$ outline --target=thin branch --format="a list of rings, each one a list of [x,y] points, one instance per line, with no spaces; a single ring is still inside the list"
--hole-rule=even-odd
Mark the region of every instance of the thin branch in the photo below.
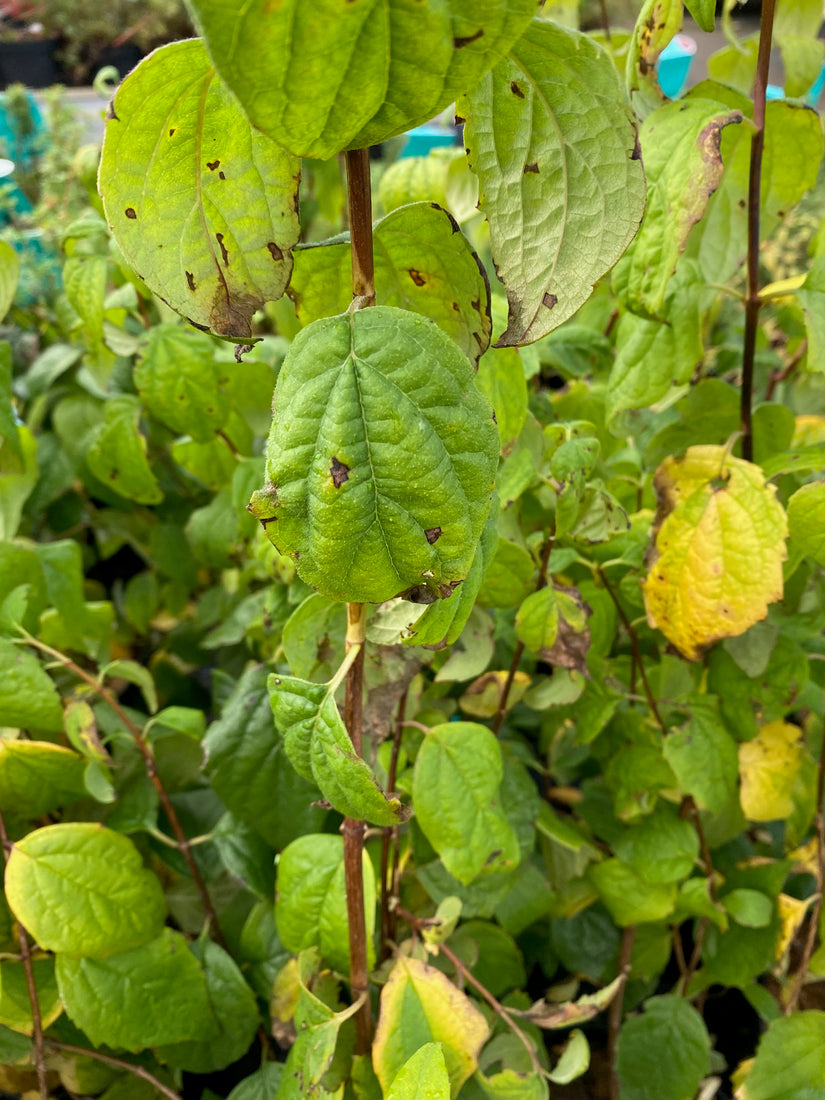
[[[701,952],[704,938],[709,922],[708,917],[701,917],[697,924],[693,947],[690,960],[688,964],[686,972],[682,975],[679,986],[679,991],[681,995],[685,995],[689,986],[691,980],[698,967],[701,957]]]
[[[823,811],[823,800],[825,796],[825,719],[824,719],[817,773],[817,796],[815,821],[816,837],[816,895],[809,918],[808,932],[790,997],[785,1007],[785,1014],[789,1015],[795,1008],[799,1000],[810,960],[813,953],[818,932],[823,903],[823,890],[825,890],[825,815]]]
[[[747,285],[745,303],[745,323],[740,411],[741,419],[743,456],[748,462],[753,460],[752,410],[755,351],[760,307],[759,282],[760,210],[762,163],[764,150],[766,94],[768,81],[774,16],[776,0],[763,0],[754,95],[754,130],[751,140],[748,197],[748,222]]]
[[[397,826],[391,826],[383,829],[381,859],[381,959],[388,958],[390,951],[390,944],[395,938],[395,915],[391,908],[391,900],[395,895],[394,886],[396,879],[399,858],[398,845],[399,832]],[[390,763],[388,773],[388,791],[395,791],[398,760],[404,725],[408,689],[405,689],[399,702],[396,715]],[[390,857],[391,847],[394,853],[392,877],[390,873]]]
[[[43,1028],[27,931],[18,920],[18,936],[20,947],[20,952],[32,1014],[32,1035],[34,1043],[35,1064],[38,1082],[38,1087],[41,1100],[48,1100],[49,1094],[45,1061]],[[2,812],[0,812],[0,841],[2,845],[4,862],[8,862],[12,845],[10,844]]]
[[[507,678],[500,693],[497,710],[495,714],[491,728],[494,733],[498,733],[505,717],[509,695],[525,648],[524,643],[519,641],[516,647],[508,672]],[[555,537],[555,528],[553,528],[545,540],[539,570],[536,592],[548,585],[547,571],[549,558],[553,548]]]
[[[177,846],[186,862],[197,889],[205,912],[212,927],[214,938],[224,949],[228,949],[206,886],[193,854],[190,842],[185,833],[169,796],[157,771],[152,750],[139,726],[131,719],[112,692],[93,676],[64,654],[26,633],[24,638],[28,644],[53,657],[90,687],[115,713],[132,737],[143,759],[146,772],[153,786],[176,839]]]
[[[89,1049],[47,1038],[44,1043],[52,1049],[66,1053],[81,1055],[118,1069],[128,1072],[146,1081],[155,1089],[171,1100],[181,1100],[180,1095],[164,1084],[143,1067],[109,1055],[103,1054],[97,1050]]]
[[[636,932],[636,925],[629,925],[623,929],[618,964],[618,973],[623,979],[609,1006],[608,1015],[608,1047],[609,1073],[609,1100],[619,1100],[619,1083],[616,1071],[616,1054],[618,1037],[621,1025],[624,993],[631,966],[631,954]]]
[[[372,228],[372,214],[369,149],[349,150],[346,155],[348,205],[351,239],[353,300],[360,306],[375,305],[374,268]]]
[[[804,357],[808,349],[808,343],[807,339],[803,339],[796,350],[789,358],[784,367],[780,370],[772,372],[767,385],[764,398],[765,403],[771,401],[775,390],[778,384],[786,380],[793,372]]]

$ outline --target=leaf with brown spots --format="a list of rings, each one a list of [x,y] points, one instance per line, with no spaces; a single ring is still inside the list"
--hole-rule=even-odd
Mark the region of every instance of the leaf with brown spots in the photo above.
[[[252,127],[236,100],[219,79],[200,40],[187,40],[163,47],[148,57],[125,79],[114,96],[116,115],[107,120],[99,179],[107,220],[128,264],[141,272],[146,285],[195,326],[226,338],[249,339],[253,313],[265,303],[282,296],[291,272],[291,250],[300,232],[295,209],[300,163]],[[230,169],[228,178],[218,167]]]

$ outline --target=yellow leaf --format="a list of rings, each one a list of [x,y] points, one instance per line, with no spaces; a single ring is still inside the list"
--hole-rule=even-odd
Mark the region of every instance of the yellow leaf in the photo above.
[[[792,790],[804,755],[804,748],[800,742],[801,730],[796,726],[780,721],[774,721],[763,726],[756,738],[739,746],[739,768],[741,783],[740,795],[742,808],[747,818],[752,821],[770,821],[787,817],[793,810]]]
[[[809,874],[815,876],[817,872],[819,859],[818,852],[818,842],[816,838],[812,838],[788,853],[787,858],[795,862],[791,872],[795,874]]]
[[[699,660],[705,647],[722,638],[740,635],[767,615],[768,604],[783,597],[782,563],[786,557],[787,522],[783,508],[775,499],[775,486],[767,485],[760,467],[729,455],[722,446],[692,446],[682,458],[667,457],[654,477],[659,506],[651,566],[643,587],[648,618],[687,659]]]
[[[809,415],[800,415],[796,417],[795,429],[792,441],[792,447],[809,446],[825,442],[825,417],[811,414]]]
[[[508,678],[508,671],[489,671],[471,683],[460,699],[459,704],[463,712],[479,718],[489,718],[496,714],[503,688]],[[515,672],[507,698],[507,711],[519,701],[530,685],[530,677],[522,671]]]
[[[781,922],[781,929],[774,956],[778,959],[783,958],[804,919],[807,910],[814,900],[815,894],[803,900],[801,900],[780,892],[777,899],[778,912]]]
[[[441,1042],[453,1098],[477,1067],[480,1050],[489,1036],[489,1028],[483,1016],[441,971],[414,958],[399,957],[381,994],[381,1005],[373,1049],[373,1064],[382,1088],[386,1092],[397,1072],[420,1047],[429,1042]]]

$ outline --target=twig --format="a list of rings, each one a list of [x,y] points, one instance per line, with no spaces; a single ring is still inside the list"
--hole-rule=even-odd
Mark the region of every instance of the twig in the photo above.
[[[156,768],[152,750],[139,726],[131,719],[113,694],[103,684],[64,654],[26,633],[24,638],[28,644],[53,657],[90,687],[114,712],[132,737],[143,759],[146,772],[156,792],[177,841],[177,846],[186,862],[196,886],[205,912],[212,927],[214,938],[224,949],[228,949],[206,886],[193,854],[191,846]]]
[[[623,929],[621,940],[618,967],[618,973],[623,979],[609,1006],[608,1017],[609,1100],[619,1100],[619,1083],[616,1071],[616,1058],[617,1042],[621,1024],[624,993],[631,966],[631,954],[636,932],[636,925],[629,925]]]
[[[374,266],[372,228],[372,214],[369,149],[349,150],[346,155],[348,206],[351,240],[353,297],[361,306],[375,305]]]
[[[508,700],[519,664],[525,649],[524,642],[518,641],[508,672],[507,678],[500,693],[497,710],[492,723],[492,730],[496,735],[499,731],[506,713]],[[545,541],[542,554],[536,591],[543,589],[548,584],[547,571],[549,559],[555,541],[555,528],[552,528]]]
[[[34,1044],[35,1063],[39,1092],[41,1100],[48,1100],[48,1089],[44,1050],[44,1040],[41,1016],[27,931],[18,920],[18,936],[20,947],[20,952],[32,1014],[32,1032]],[[2,812],[0,812],[0,840],[2,844],[4,861],[8,862],[12,845],[10,844]]]
[[[748,222],[747,285],[745,303],[745,323],[740,411],[741,417],[743,458],[750,462],[753,458],[752,411],[754,364],[759,312],[762,303],[759,294],[759,259],[761,180],[765,133],[766,90],[768,82],[775,4],[776,0],[763,0],[754,95],[754,130],[751,141],[748,195]]]
[[[611,44],[611,30],[606,0],[599,0],[600,6],[600,13],[603,33],[604,33],[607,43]]]
[[[685,995],[691,980],[699,964],[705,934],[709,921],[707,917],[701,917],[697,924],[693,947],[687,969],[680,980],[679,991],[681,995]]]
[[[796,350],[789,358],[784,367],[780,370],[772,372],[767,385],[764,398],[764,402],[769,402],[772,398],[777,385],[788,378],[798,365],[807,352],[808,348],[808,340],[803,338]]]
[[[809,918],[808,932],[790,997],[785,1007],[785,1015],[793,1012],[799,999],[808,967],[814,948],[818,932],[823,903],[823,890],[825,890],[825,816],[823,812],[823,798],[825,798],[825,719],[824,722],[817,773],[817,796],[815,821],[816,835],[816,895]]]
[[[457,955],[444,943],[438,943],[438,951],[443,953],[467,982],[474,987],[499,1017],[521,1041],[530,1058],[534,1071],[543,1076],[544,1070],[539,1061],[532,1041],[508,1013],[506,1008],[494,996],[472,973]],[[427,927],[428,923],[397,905],[395,912],[417,932]]]
[[[652,692],[643,661],[636,631],[623,609],[613,588],[609,582],[603,569],[600,565],[596,570],[617,611],[620,619],[629,637],[633,658],[643,684],[644,692],[652,714],[663,733],[667,733],[667,728],[662,719]]]
[[[399,833],[397,825],[383,829],[381,857],[381,959],[388,958],[390,951],[390,943],[395,939],[395,926],[394,913],[391,908],[391,900],[395,895],[395,885],[399,860],[398,843]],[[388,790],[394,792],[397,774],[397,767],[406,709],[407,689],[405,689],[398,705],[394,729],[392,749],[388,775]],[[390,876],[390,854],[391,846],[394,850],[392,882]]]
[[[45,1042],[49,1047],[62,1052],[81,1055],[118,1069],[128,1072],[148,1082],[151,1086],[171,1100],[181,1100],[180,1095],[164,1084],[143,1067],[109,1055],[103,1054],[96,1050],[81,1047],[47,1038]]]

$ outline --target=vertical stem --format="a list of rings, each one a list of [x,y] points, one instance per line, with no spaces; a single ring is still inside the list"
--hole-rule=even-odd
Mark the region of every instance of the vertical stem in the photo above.
[[[355,1054],[366,1054],[370,1051],[372,1025],[368,986],[367,942],[362,863],[366,823],[347,817],[342,826],[344,845],[345,877],[350,953],[350,983],[353,1000],[367,993],[355,1019]],[[375,305],[370,168],[368,148],[346,152],[348,209],[351,239],[353,301],[356,309]],[[362,705],[366,608],[364,604],[350,603],[346,606],[348,620],[346,642],[348,651],[355,644],[361,646],[358,655],[347,674],[345,686],[344,721],[356,752],[362,754]]]
[[[28,935],[22,924],[18,920],[18,935],[22,962],[32,1014],[33,1026],[34,1056],[40,1100],[48,1100],[49,1095],[45,1061],[42,1021],[36,987]],[[2,814],[0,812],[0,842],[2,846],[4,861],[8,861],[11,847]]]
[[[609,1007],[608,1018],[609,1096],[611,1100],[619,1100],[619,1083],[616,1071],[616,1054],[618,1037],[621,1026],[624,992],[631,965],[631,954],[636,932],[636,925],[629,925],[623,929],[618,965],[619,973],[623,980]]]
[[[775,5],[776,0],[763,0],[754,97],[754,132],[751,143],[748,197],[748,230],[747,285],[745,304],[745,324],[741,394],[741,421],[743,457],[749,462],[753,459],[752,412],[754,362],[760,305],[759,290],[759,256],[761,175],[764,145],[765,110]]]

